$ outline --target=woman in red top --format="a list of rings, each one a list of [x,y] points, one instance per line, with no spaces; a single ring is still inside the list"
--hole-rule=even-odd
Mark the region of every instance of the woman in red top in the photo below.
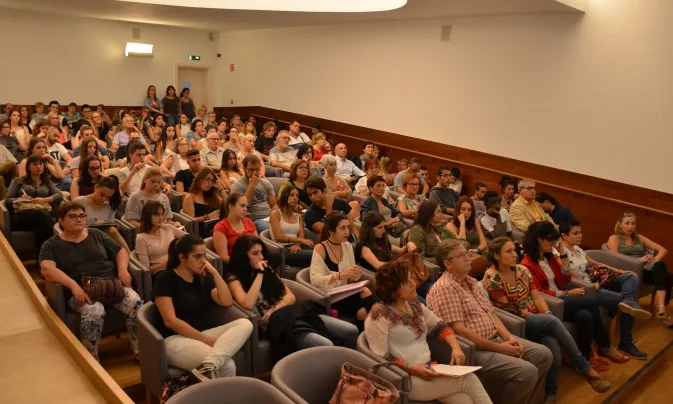
[[[610,337],[603,324],[597,301],[595,296],[586,296],[583,288],[577,288],[566,290],[566,285],[571,279],[566,253],[563,247],[563,243],[558,243],[560,235],[552,223],[544,221],[531,225],[525,235],[523,248],[525,255],[521,262],[531,273],[536,289],[543,293],[560,298],[564,303],[563,320],[575,322],[578,330],[577,345],[584,357],[590,360],[592,367],[598,371],[609,368],[608,364],[597,357],[591,355],[592,340],[596,340],[599,355],[603,356],[616,363],[622,363],[628,361],[629,357],[622,354],[611,345]],[[555,245],[558,249],[560,259],[554,256],[553,252]]]
[[[319,132],[315,133],[312,138],[313,146],[313,161],[320,161],[324,155],[329,153],[329,145],[326,139],[325,133]]]
[[[236,193],[232,193],[227,200],[224,212],[221,212],[221,217],[226,216],[215,225],[212,235],[215,251],[222,259],[225,264],[229,263],[234,244],[239,237],[243,235],[251,235],[258,236],[255,226],[252,220],[246,217],[248,202],[246,197]]]

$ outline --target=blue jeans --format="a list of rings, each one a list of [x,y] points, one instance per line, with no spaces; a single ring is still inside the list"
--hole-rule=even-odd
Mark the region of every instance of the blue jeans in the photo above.
[[[69,174],[64,176],[64,178],[54,182],[54,183],[61,191],[70,192],[70,190],[73,180],[72,176]]]
[[[592,366],[579,350],[573,338],[559,319],[552,315],[546,314],[532,314],[525,317],[525,334],[527,339],[544,345],[549,348],[553,356],[553,360],[545,381],[545,396],[556,395],[558,390],[558,386],[559,370],[562,364],[562,353],[566,354],[576,369],[582,372],[586,371]]]
[[[353,324],[334,318],[330,316],[321,314],[319,315],[332,339],[336,340],[345,347],[355,349],[359,332],[357,327]],[[297,335],[295,342],[297,350],[320,346],[333,346],[332,341],[314,332],[304,332]]]
[[[254,223],[258,233],[260,233],[265,230],[270,229],[270,223],[268,218],[264,218],[266,219],[257,219],[253,220],[253,224]]]
[[[612,284],[597,291],[596,296],[597,305],[610,311],[617,310],[617,305],[622,301],[631,307],[636,308],[640,308],[637,301],[638,283],[638,279],[636,275],[632,273],[626,273],[618,277],[617,281]],[[620,325],[620,344],[629,343],[633,343],[632,331],[635,320],[631,315],[622,314]]]
[[[288,248],[286,248],[286,259],[285,264],[291,266],[305,268],[310,266],[313,254],[313,250],[306,247],[302,247],[302,249],[292,254],[289,253]]]
[[[572,321],[577,327],[578,331],[577,346],[584,357],[588,360],[591,355],[591,346],[594,338],[599,349],[606,349],[611,347],[611,342],[608,334],[603,324],[596,296],[564,296],[560,299],[564,301],[564,321]]]

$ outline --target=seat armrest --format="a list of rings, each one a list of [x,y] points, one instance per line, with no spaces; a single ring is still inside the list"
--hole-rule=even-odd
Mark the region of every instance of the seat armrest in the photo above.
[[[178,222],[185,227],[185,231],[190,234],[199,235],[199,224],[197,220],[186,215],[181,214],[173,211],[173,221]]]
[[[563,317],[564,305],[562,300],[553,296],[551,296],[545,293],[540,293],[542,297],[546,302],[552,314],[560,320],[563,321]]]
[[[375,285],[375,280],[376,276],[375,272],[365,268],[358,265],[358,268],[360,268],[362,276],[361,275],[360,281],[365,280],[369,280],[370,282],[369,287],[372,291]]]
[[[47,281],[46,284],[46,296],[47,300],[52,308],[61,320],[65,321],[66,313],[66,307],[65,292],[63,287],[61,284]]]
[[[165,341],[163,337],[154,326],[147,319],[146,312],[150,310],[157,310],[153,303],[148,303],[141,307],[137,316],[138,334],[138,341],[140,360],[140,367],[141,381],[150,391],[156,397],[160,397],[161,393],[162,384],[168,376],[168,361],[166,351]],[[161,315],[157,313],[158,319]]]
[[[309,288],[297,282],[287,279],[282,280],[292,292],[295,296],[297,300],[310,300],[314,301],[320,305],[325,308],[326,313],[330,312],[329,311],[330,305],[330,300],[329,296],[323,293],[319,293],[317,290]]]
[[[130,226],[126,223],[118,219],[115,219],[115,222],[118,226],[118,230],[120,234],[124,239],[131,250],[135,250],[135,243],[137,232],[136,226]]]
[[[589,257],[602,264],[616,268],[634,272],[638,274],[642,274],[644,263],[637,258],[632,257],[606,250],[587,250],[586,253]]]
[[[596,286],[593,284],[577,278],[572,278],[567,284],[568,290],[575,288],[583,288],[585,291],[585,295],[590,296],[595,296],[596,292]]]
[[[2,230],[7,240],[11,240],[10,236],[11,232],[11,219],[10,214],[6,206],[6,201],[4,200],[0,202],[0,210],[2,213]]]
[[[146,297],[146,293],[144,285],[143,273],[145,272],[142,265],[138,266],[134,260],[129,260],[128,271],[136,285],[134,289],[139,295],[142,300],[145,301],[151,300],[151,295]],[[151,288],[150,291],[151,294]]]
[[[496,315],[498,316],[508,330],[514,335],[521,338],[525,338],[525,320],[522,318],[498,308],[495,308]]]

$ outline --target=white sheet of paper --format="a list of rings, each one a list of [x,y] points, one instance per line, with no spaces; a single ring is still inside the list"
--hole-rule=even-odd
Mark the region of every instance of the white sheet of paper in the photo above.
[[[472,373],[482,368],[479,366],[457,366],[442,364],[436,364],[432,365],[432,369],[439,373],[441,373],[450,376],[455,376],[457,377]]]

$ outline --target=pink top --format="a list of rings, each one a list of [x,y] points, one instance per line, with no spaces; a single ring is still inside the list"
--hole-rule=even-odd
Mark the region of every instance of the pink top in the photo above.
[[[243,235],[254,235],[256,228],[252,220],[248,218],[243,218],[242,221],[244,225],[244,231],[241,233],[237,233],[232,227],[227,217],[218,222],[215,226],[213,232],[219,232],[225,235],[227,239],[227,247],[229,256],[231,256],[234,244],[239,237]]]

